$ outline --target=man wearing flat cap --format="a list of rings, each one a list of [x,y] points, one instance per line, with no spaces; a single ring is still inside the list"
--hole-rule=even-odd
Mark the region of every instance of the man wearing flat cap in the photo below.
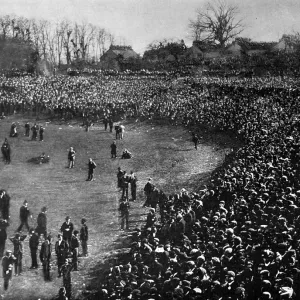
[[[88,249],[87,245],[88,237],[88,228],[86,224],[86,219],[84,218],[82,218],[81,222],[82,226],[80,230],[80,238],[82,249],[82,256],[88,256]]]
[[[21,275],[22,271],[22,267],[23,249],[23,242],[27,236],[28,235],[21,235],[17,233],[14,237],[10,238],[11,242],[13,243],[14,249],[14,256],[16,257],[15,264],[15,276],[17,276]]]
[[[9,282],[12,278],[12,274],[13,264],[16,259],[12,254],[12,251],[8,250],[7,250],[5,255],[2,259],[3,276],[4,280],[4,290],[7,290],[9,285]]]
[[[72,222],[70,221],[71,219],[68,215],[65,220],[67,220],[62,224],[61,229],[61,230],[63,237],[63,238],[67,243],[69,247],[70,245],[71,239],[74,228],[74,226]]]
[[[50,233],[42,244],[40,252],[40,259],[42,263],[43,267],[44,278],[46,281],[50,280],[50,264],[52,249],[52,238]]]
[[[20,209],[20,213],[19,215],[20,219],[20,223],[21,223],[17,230],[19,233],[22,229],[24,225],[29,232],[29,230],[28,218],[31,216],[32,219],[32,216],[29,209],[28,208],[28,203],[26,199],[23,203],[23,204]]]
[[[37,218],[37,223],[36,232],[39,236],[43,234],[45,239],[47,236],[47,217],[46,212],[47,214],[47,208],[45,207],[43,207]]]
[[[39,237],[35,232],[33,228],[32,230],[30,230],[29,246],[30,248],[32,263],[30,269],[37,269],[38,267],[37,258],[37,254],[39,242]]]
[[[55,251],[57,258],[58,273],[58,277],[61,277],[62,273],[62,267],[65,262],[65,260],[67,256],[68,250],[68,246],[66,241],[64,240],[63,239],[62,234],[59,233],[58,236],[58,241],[56,241],[55,246]]]
[[[78,271],[78,263],[79,245],[79,239],[78,234],[79,236],[79,231],[75,230],[74,231],[72,235],[70,244],[70,248],[72,255],[72,259],[73,269],[74,271]]]

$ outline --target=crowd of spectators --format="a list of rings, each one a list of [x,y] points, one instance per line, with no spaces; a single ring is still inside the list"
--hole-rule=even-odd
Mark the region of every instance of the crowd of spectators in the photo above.
[[[102,288],[94,299],[131,299],[135,300],[158,299],[197,299],[201,300],[232,299],[297,299],[300,295],[299,231],[300,227],[300,165],[299,161],[300,139],[300,98],[299,81],[294,79],[274,78],[235,79],[231,78],[186,78],[178,85],[167,75],[163,76],[121,75],[116,76],[87,77],[19,78],[2,79],[1,113],[27,112],[33,109],[60,118],[66,118],[67,111],[72,117],[90,114],[97,116],[122,114],[126,117],[168,118],[175,124],[212,126],[224,131],[231,130],[244,140],[244,146],[236,152],[231,162],[212,176],[209,184],[200,191],[191,192],[184,189],[167,197],[163,192],[157,194],[157,205],[151,208],[144,228],[135,230],[129,259],[108,269]],[[16,92],[12,93],[6,87],[15,88]]]

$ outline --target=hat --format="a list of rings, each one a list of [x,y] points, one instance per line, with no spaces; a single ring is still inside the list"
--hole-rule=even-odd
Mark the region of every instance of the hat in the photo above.
[[[193,291],[197,294],[201,294],[202,292],[203,291],[199,288],[194,288]]]
[[[87,220],[84,218],[82,218],[81,223],[86,223]]]
[[[228,276],[233,277],[235,277],[235,273],[233,271],[229,271],[227,272]]]
[[[67,215],[66,220],[70,220],[71,219],[69,215],[68,217]]]
[[[47,210],[48,209],[44,206],[42,209],[42,212],[46,212]]]
[[[12,251],[10,250],[6,250],[6,254],[12,253]]]
[[[80,231],[76,230],[72,233],[74,233],[74,235],[78,234],[79,232]]]
[[[246,290],[242,287],[237,287],[235,291],[235,294],[238,295],[243,294],[245,291]]]
[[[28,203],[27,200],[24,200],[23,204],[27,204]]]

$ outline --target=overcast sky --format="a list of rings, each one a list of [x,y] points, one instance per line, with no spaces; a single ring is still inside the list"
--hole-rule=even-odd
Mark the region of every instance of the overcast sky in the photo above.
[[[99,26],[106,28],[117,37],[116,43],[132,45],[135,51],[142,53],[150,42],[165,38],[184,39],[187,44],[192,44],[188,37],[188,26],[189,20],[195,17],[195,11],[203,6],[208,1],[202,0],[0,0],[0,14],[13,14],[30,18],[45,19],[52,21],[66,18],[72,21],[86,21]],[[281,37],[283,33],[291,33],[294,31],[300,31],[300,0],[228,0],[229,3],[238,5],[240,12],[240,16],[245,19],[246,29],[242,35],[258,41],[276,41]]]

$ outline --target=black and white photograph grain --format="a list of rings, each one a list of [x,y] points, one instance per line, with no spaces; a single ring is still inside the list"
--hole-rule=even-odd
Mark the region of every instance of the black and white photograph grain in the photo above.
[[[300,0],[0,0],[0,300],[300,300]]]

